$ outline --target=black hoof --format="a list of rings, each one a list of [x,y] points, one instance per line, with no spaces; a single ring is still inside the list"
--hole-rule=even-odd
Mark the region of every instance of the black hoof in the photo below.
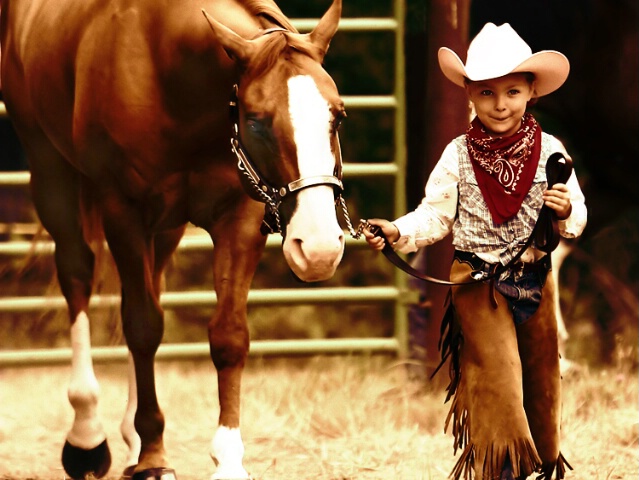
[[[72,445],[67,441],[65,442],[62,453],[62,464],[67,474],[74,480],[83,480],[89,475],[99,478],[105,477],[111,465],[111,456],[107,441],[105,439],[101,444],[90,450],[86,450]]]
[[[136,465],[131,465],[127,467],[126,467],[123,472],[120,480],[131,480],[134,473],[134,468],[135,470]]]
[[[131,480],[177,480],[177,478],[174,470],[169,468],[159,467],[161,468],[153,468],[136,472],[132,475]]]

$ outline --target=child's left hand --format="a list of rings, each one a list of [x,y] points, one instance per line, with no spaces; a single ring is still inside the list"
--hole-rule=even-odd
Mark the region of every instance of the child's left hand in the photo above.
[[[570,193],[568,187],[562,183],[557,183],[543,193],[543,198],[545,205],[554,210],[557,214],[558,219],[563,220],[567,219],[569,217],[572,210],[572,206],[570,200]]]

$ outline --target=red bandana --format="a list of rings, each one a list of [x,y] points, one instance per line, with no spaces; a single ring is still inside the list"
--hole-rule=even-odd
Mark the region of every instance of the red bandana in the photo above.
[[[532,184],[537,168],[540,156],[541,146],[541,129],[533,116],[529,113],[525,113],[522,119],[522,125],[516,133],[508,137],[493,137],[487,134],[483,125],[477,117],[472,121],[467,132],[467,146],[474,172],[480,189],[486,202],[494,222],[498,225],[514,217],[517,213]]]

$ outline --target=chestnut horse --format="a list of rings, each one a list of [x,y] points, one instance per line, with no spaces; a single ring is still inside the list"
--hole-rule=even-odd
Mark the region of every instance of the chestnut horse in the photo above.
[[[96,408],[99,391],[91,360],[88,309],[95,260],[90,225],[98,225],[116,262],[122,286],[121,319],[131,361],[130,401],[121,429],[130,451],[125,477],[174,479],[163,445],[164,418],[156,396],[154,358],[163,334],[163,314],[159,301],[162,272],[189,222],[208,231],[214,244],[213,266],[218,306],[208,325],[211,358],[217,370],[220,413],[210,452],[217,466],[213,479],[246,479],[240,430],[240,381],[249,346],[246,306],[250,283],[266,242],[260,227],[283,232],[283,254],[292,272],[304,282],[331,278],[344,252],[344,234],[337,220],[336,200],[341,200],[341,159],[337,129],[346,112],[334,82],[321,65],[341,16],[341,0],[334,0],[312,33],[300,34],[271,0],[1,0],[2,88],[8,111],[29,159],[33,200],[40,219],[55,241],[58,279],[67,302],[71,325],[72,363],[68,396],[76,415],[62,451],[62,464],[71,478],[102,477],[108,472],[111,456]]]

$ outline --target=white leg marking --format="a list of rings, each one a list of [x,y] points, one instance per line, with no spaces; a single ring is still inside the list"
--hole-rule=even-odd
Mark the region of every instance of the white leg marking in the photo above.
[[[137,392],[135,372],[133,360],[131,353],[128,354],[128,401],[124,416],[120,426],[120,431],[125,442],[129,448],[126,466],[130,466],[137,465],[141,448],[141,440],[134,426],[134,420],[137,407]]]
[[[250,478],[242,463],[244,449],[239,428],[230,428],[220,425],[217,430],[211,443],[211,456],[217,466],[216,472],[212,475],[211,480],[228,479],[239,479],[245,480]]]
[[[97,416],[97,407],[99,395],[99,386],[94,373],[91,356],[90,331],[88,315],[82,311],[77,317],[71,328],[72,359],[71,370],[71,377],[68,389],[68,398],[75,412],[75,417],[73,425],[67,436],[67,440],[74,446],[86,449],[91,449],[103,442],[106,438],[103,427]]]

